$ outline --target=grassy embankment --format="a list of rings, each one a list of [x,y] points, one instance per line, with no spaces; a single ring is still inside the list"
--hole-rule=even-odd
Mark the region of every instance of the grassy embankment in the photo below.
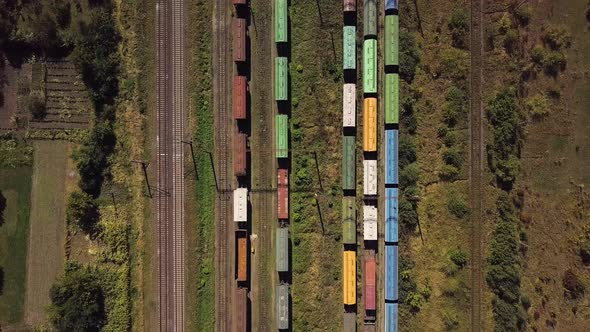
[[[498,329],[520,330],[537,329],[584,330],[588,325],[588,301],[584,288],[588,283],[585,254],[588,243],[588,211],[583,202],[589,197],[583,186],[588,184],[587,172],[588,154],[584,152],[590,144],[586,134],[590,124],[586,110],[589,82],[581,73],[587,71],[587,61],[583,60],[589,49],[584,13],[588,8],[586,1],[558,2],[542,1],[534,5],[524,4],[508,7],[501,1],[487,23],[491,47],[488,67],[489,78],[487,115],[490,122],[488,142],[488,160],[498,192],[498,212],[489,217],[495,222],[486,280],[492,292],[492,314],[488,323]]]
[[[451,5],[444,1],[428,2],[418,1],[419,19],[413,3],[400,3],[400,145],[399,160],[401,193],[399,202],[400,230],[400,329],[404,331],[439,330],[461,330],[469,328],[469,296],[467,283],[468,271],[469,225],[467,221],[468,209],[466,201],[467,189],[467,84],[466,79],[469,72],[468,33],[469,19],[465,4],[458,2]]]
[[[213,117],[211,51],[212,43],[211,28],[212,2],[200,0],[190,6],[189,15],[190,21],[194,23],[189,31],[190,40],[187,41],[190,52],[189,65],[191,74],[188,83],[190,98],[190,120],[197,164],[198,180],[189,182],[189,201],[187,205],[187,239],[188,243],[187,262],[189,276],[187,278],[187,326],[190,330],[201,331],[210,331],[214,329],[215,321],[215,279],[214,256],[215,251],[214,210],[215,188],[214,175],[207,152],[213,152]],[[192,160],[187,165],[187,169],[193,169]]]
[[[291,31],[291,88],[292,93],[291,136],[292,158],[291,227],[293,246],[292,254],[293,284],[292,290],[293,304],[293,329],[302,331],[319,330],[335,331],[341,328],[342,313],[341,254],[341,174],[340,169],[341,155],[342,41],[342,27],[341,2],[335,0],[321,3],[311,0],[292,2],[290,9]],[[318,177],[313,152],[317,152],[322,189]],[[317,192],[319,208],[314,197]]]
[[[32,169],[27,166],[21,166],[17,168],[6,168],[3,162],[0,162],[0,187],[1,199],[5,202],[0,218],[0,267],[3,279],[0,295],[0,324],[7,325],[21,322],[23,318],[25,295],[26,270],[29,227],[30,201]]]

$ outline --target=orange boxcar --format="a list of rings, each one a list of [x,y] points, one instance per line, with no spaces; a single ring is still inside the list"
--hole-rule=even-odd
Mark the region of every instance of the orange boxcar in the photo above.
[[[247,114],[246,113],[246,107],[247,81],[245,76],[235,76],[233,84],[233,107],[234,119],[239,120],[246,119]]]
[[[365,302],[365,310],[376,310],[376,264],[375,259],[370,259],[372,258],[365,257],[365,298],[364,296]]]
[[[238,177],[246,175],[247,151],[247,134],[241,133],[236,133],[234,140],[234,150],[233,161],[234,175]]]
[[[234,18],[233,27],[234,28],[233,35],[233,56],[235,62],[242,62],[246,61],[246,20],[243,18]]]
[[[288,187],[282,186],[278,188],[278,218],[281,219],[288,219]]]
[[[236,324],[236,331],[243,332],[247,331],[247,319],[248,297],[247,295],[248,291],[246,288],[237,288],[236,293],[236,301],[235,305],[236,319],[235,318]]]
[[[376,140],[377,141],[377,98],[364,98],[363,117],[363,150],[366,152],[377,152]]]
[[[236,231],[237,245],[237,281],[242,282],[247,281],[247,262],[248,258],[247,245],[247,231],[243,230]]]

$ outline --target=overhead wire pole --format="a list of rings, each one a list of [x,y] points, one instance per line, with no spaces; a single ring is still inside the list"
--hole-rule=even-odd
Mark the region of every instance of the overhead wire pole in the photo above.
[[[133,163],[141,164],[148,192],[149,197],[152,198],[153,198],[152,192],[151,190],[151,186],[150,186],[147,172],[147,168],[149,165],[150,164],[143,161],[135,160],[130,161]]]

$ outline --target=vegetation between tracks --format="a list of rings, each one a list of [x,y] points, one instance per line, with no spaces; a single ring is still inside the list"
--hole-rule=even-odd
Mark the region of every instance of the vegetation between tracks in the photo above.
[[[214,266],[215,246],[214,210],[215,188],[215,180],[208,153],[213,151],[213,133],[212,66],[212,41],[211,28],[212,2],[200,0],[191,5],[189,13],[190,21],[195,22],[189,33],[192,41],[189,41],[190,57],[190,66],[195,74],[189,80],[189,88],[191,99],[191,126],[193,130],[193,138],[198,177],[194,184],[194,201],[189,203],[190,209],[195,211],[194,218],[188,218],[187,223],[191,229],[187,232],[194,246],[189,245],[190,251],[187,257],[195,257],[192,261],[186,262],[190,272],[187,295],[187,322],[189,329],[197,331],[212,331],[215,326],[215,270]]]

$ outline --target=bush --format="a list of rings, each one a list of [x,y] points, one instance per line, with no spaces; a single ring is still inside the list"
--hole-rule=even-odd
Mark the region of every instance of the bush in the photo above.
[[[578,243],[579,253],[583,263],[588,265],[589,263],[590,265],[590,235],[586,230],[586,232],[581,238]]]
[[[464,91],[459,88],[452,86],[447,93],[446,97],[446,101],[443,107],[443,121],[450,127],[454,127],[465,115],[467,111],[466,104],[466,97]]]
[[[96,276],[96,272],[73,263],[67,263],[64,275],[51,287],[50,292],[51,304],[49,310],[50,321],[56,330],[61,331],[100,331],[105,323],[105,304],[104,293]]]
[[[456,180],[459,176],[460,172],[458,168],[452,165],[446,164],[444,164],[441,169],[440,173],[439,174],[440,178],[445,181],[452,181]]]
[[[416,68],[420,61],[420,56],[418,47],[415,38],[413,34],[401,29],[399,37],[399,66],[400,78],[404,80],[410,84],[413,80],[415,75]]]
[[[42,92],[38,91],[31,91],[26,101],[25,106],[28,112],[32,115],[33,119],[38,120],[44,119],[47,113],[45,98]]]
[[[518,30],[514,29],[509,29],[506,33],[503,38],[503,47],[505,48],[506,52],[510,54],[514,54],[515,51],[518,46],[519,40]]]
[[[566,58],[564,54],[558,51],[551,51],[544,56],[542,64],[544,69],[545,73],[552,76],[556,76],[561,71],[565,69],[567,64]]]
[[[78,191],[74,191],[69,195],[66,211],[66,219],[69,225],[81,230],[88,234],[94,233],[100,216],[97,204],[91,196],[84,192]]]
[[[465,80],[469,71],[469,58],[468,53],[462,50],[457,49],[453,48],[447,48],[442,50],[440,54],[441,64],[441,75],[447,78],[455,80]]]
[[[458,48],[467,48],[466,37],[467,33],[469,29],[468,20],[467,16],[464,9],[462,7],[458,7],[453,10],[449,19],[448,27],[451,32],[452,40],[452,46]]]
[[[409,164],[413,163],[417,160],[416,147],[415,140],[410,137],[404,135],[400,137],[399,144],[399,168],[402,169],[406,168]]]
[[[461,140],[460,133],[456,131],[448,130],[447,130],[443,136],[443,142],[445,146],[450,147],[457,145]]]
[[[532,18],[533,13],[533,9],[531,5],[526,4],[520,6],[515,9],[514,15],[516,20],[520,26],[527,26],[530,22]]]
[[[564,274],[562,282],[563,286],[566,290],[564,296],[568,298],[575,299],[581,298],[584,294],[585,290],[585,287],[576,274],[570,269],[569,269],[564,272]]]
[[[400,186],[403,187],[408,187],[417,183],[418,179],[419,179],[420,171],[419,167],[417,163],[413,163],[400,170]]]
[[[465,267],[468,261],[468,259],[466,255],[462,250],[458,249],[450,250],[448,254],[450,259],[457,267],[461,268]]]
[[[457,147],[452,147],[450,148],[449,148],[443,152],[443,159],[445,163],[445,164],[454,166],[459,170],[462,166],[464,160],[463,155],[463,150]]]
[[[531,50],[531,61],[535,64],[539,66],[543,65],[546,54],[546,52],[543,46],[539,44],[536,44]]]
[[[468,207],[466,203],[463,199],[459,197],[455,194],[451,194],[447,202],[447,207],[450,213],[458,218],[462,219],[462,218],[466,216],[468,212]]]
[[[554,50],[558,50],[569,47],[571,44],[571,36],[566,26],[560,25],[552,26],[547,28],[543,37],[543,41],[550,47]]]
[[[6,207],[6,203],[7,201],[1,190],[0,191],[0,226],[2,226],[3,225],[5,221],[4,212]]]
[[[415,208],[413,204],[403,197],[399,200],[399,221],[402,228],[410,231],[414,231],[418,225],[418,215]]]
[[[539,94],[534,96],[533,96],[526,99],[525,104],[527,110],[531,116],[535,119],[541,119],[548,115],[550,110],[550,103],[548,98],[543,95]]]

